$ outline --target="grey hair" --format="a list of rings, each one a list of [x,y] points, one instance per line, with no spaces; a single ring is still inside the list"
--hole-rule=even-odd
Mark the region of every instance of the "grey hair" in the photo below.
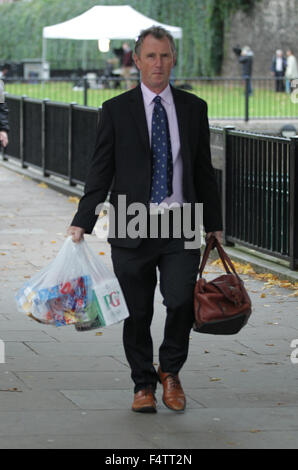
[[[135,53],[139,58],[142,44],[144,40],[148,35],[152,35],[155,38],[160,40],[166,37],[169,41],[170,45],[174,58],[176,58],[177,55],[175,43],[173,36],[165,29],[161,27],[157,26],[152,26],[152,27],[142,30],[135,44],[135,50],[134,48]]]
[[[246,54],[252,52],[250,47],[246,45],[246,47],[245,45],[242,49],[242,53]]]

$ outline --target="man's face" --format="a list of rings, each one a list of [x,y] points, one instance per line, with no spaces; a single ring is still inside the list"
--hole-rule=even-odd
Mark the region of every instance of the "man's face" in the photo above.
[[[157,39],[151,35],[145,37],[140,50],[140,56],[134,55],[134,59],[137,66],[141,73],[143,83],[152,91],[159,93],[168,85],[170,76],[171,70],[174,65],[174,56],[168,38]]]

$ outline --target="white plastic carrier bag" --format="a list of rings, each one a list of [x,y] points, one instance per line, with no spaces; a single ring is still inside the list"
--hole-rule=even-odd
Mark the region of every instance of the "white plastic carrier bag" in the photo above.
[[[93,324],[92,328],[108,326],[119,322],[127,318],[129,314],[121,288],[115,274],[108,269],[104,263],[100,261],[84,240],[75,244],[69,236],[62,246],[55,259],[36,274],[19,290],[16,296],[18,310],[25,313],[40,322],[59,326],[71,324],[75,324],[78,331],[88,329],[88,325]]]

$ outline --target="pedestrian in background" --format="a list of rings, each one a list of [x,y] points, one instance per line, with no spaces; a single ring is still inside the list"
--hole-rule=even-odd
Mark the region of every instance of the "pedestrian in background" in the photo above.
[[[275,54],[272,60],[271,70],[272,74],[276,78],[275,83],[275,88],[276,92],[284,92],[285,89],[284,84],[284,80],[285,72],[287,67],[287,63],[286,59],[283,54],[283,52],[281,49],[277,49]]]
[[[8,117],[8,109],[7,105],[4,100],[4,86],[2,81],[0,79],[0,146],[6,147],[8,144],[8,134],[9,130]]]
[[[1,71],[0,72],[0,79],[3,80],[5,78],[9,71],[9,67],[8,65],[4,65]]]
[[[130,88],[131,81],[130,83],[131,72],[134,64],[133,59],[133,52],[127,42],[124,42],[122,45],[123,52],[122,59],[122,74],[125,79],[126,90]]]
[[[247,81],[248,85],[248,95],[251,96],[253,92],[252,82],[251,80],[253,64],[253,56],[254,56],[253,52],[249,46],[244,46],[241,51],[241,53],[239,57],[239,61],[242,66],[242,76],[245,81]]]
[[[286,78],[286,89],[287,93],[291,93],[293,87],[292,84],[292,80],[298,79],[298,65],[297,60],[293,53],[292,49],[288,49],[286,53],[287,55],[287,66],[285,74]]]

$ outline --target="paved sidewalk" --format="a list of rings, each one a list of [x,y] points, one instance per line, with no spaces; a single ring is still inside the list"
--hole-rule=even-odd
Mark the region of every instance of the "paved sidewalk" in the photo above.
[[[82,333],[77,333],[73,326],[57,328],[40,324],[17,312],[14,299],[15,292],[26,280],[54,257],[64,241],[65,231],[77,206],[66,197],[0,165],[1,198],[0,203],[0,338],[5,341],[6,362],[0,365],[0,448],[18,448],[179,449],[297,448],[298,444],[298,397],[297,390],[298,364],[291,364],[291,340],[298,338],[298,297],[288,297],[294,291],[278,288],[264,289],[264,283],[243,275],[255,307],[249,323],[238,335],[229,337],[191,334],[189,358],[181,373],[181,379],[187,396],[188,406],[185,414],[177,414],[165,408],[161,399],[161,387],[157,391],[158,411],[157,415],[142,415],[130,411],[133,396],[131,379],[122,344],[122,324],[105,329]],[[156,354],[161,341],[165,316],[161,295],[157,291],[155,303],[156,309],[152,328]],[[105,252],[100,258],[111,267],[109,245],[93,236],[86,236],[86,240],[96,252]],[[208,265],[208,278],[215,277],[217,268]]]

